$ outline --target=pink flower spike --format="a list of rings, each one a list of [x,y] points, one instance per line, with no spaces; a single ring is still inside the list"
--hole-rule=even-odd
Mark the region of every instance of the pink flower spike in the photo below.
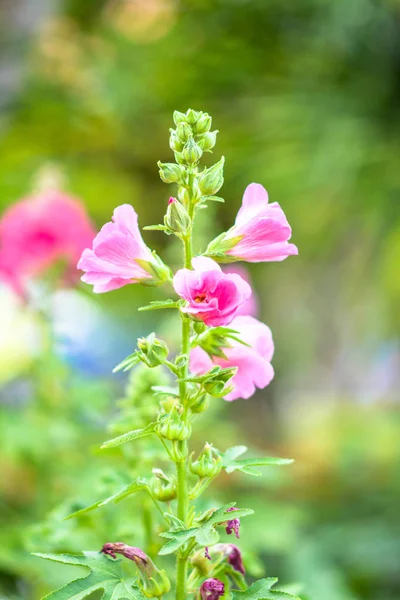
[[[237,261],[258,262],[281,261],[291,255],[298,255],[298,250],[296,246],[288,242],[291,236],[291,228],[282,209],[278,203],[268,204],[268,193],[261,184],[252,183],[245,190],[241,207],[237,215],[234,225],[224,234],[209,244],[207,255],[221,255],[221,262]]]
[[[263,389],[270,383],[274,376],[274,371],[270,362],[274,352],[274,345],[270,329],[264,324],[251,316],[238,316],[230,323],[230,327],[238,332],[238,337],[250,346],[246,346],[234,340],[230,340],[231,347],[223,350],[228,360],[216,357],[211,360],[207,353],[199,347],[195,347],[190,353],[190,371],[197,376],[208,372],[213,365],[219,365],[223,368],[236,366],[238,370],[232,379],[234,389],[226,395],[224,399],[230,401],[241,398],[247,399],[254,394],[257,388]]]
[[[222,326],[230,323],[239,309],[251,297],[251,289],[248,283],[236,274],[224,274],[218,264],[211,259],[201,256],[192,260],[193,270],[187,269],[178,270],[173,279],[173,285],[177,294],[186,300],[188,304],[181,310],[191,315],[194,319],[203,321],[208,326]]]
[[[85,249],[78,263],[78,269],[85,271],[81,279],[86,283],[91,284],[95,293],[101,293],[117,289],[131,283],[143,283],[149,285],[153,285],[163,282],[168,276],[168,270],[145,244],[141,236],[138,225],[138,217],[132,206],[127,204],[116,207],[111,221],[104,225],[93,241],[92,249]]]

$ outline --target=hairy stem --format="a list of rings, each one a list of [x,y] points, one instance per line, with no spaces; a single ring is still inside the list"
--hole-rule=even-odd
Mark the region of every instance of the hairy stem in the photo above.
[[[176,463],[177,479],[177,516],[186,524],[189,506],[189,501],[187,471],[187,440],[179,442],[180,455],[185,458],[181,461]],[[187,588],[187,567],[188,555],[178,554],[176,566],[176,600],[186,600]],[[188,356],[190,351],[190,322],[186,316],[182,315],[181,346],[181,353]],[[185,268],[191,268],[192,254],[192,231],[191,227],[184,239],[184,264]],[[181,381],[179,385],[180,400],[183,406],[186,402],[186,381]],[[188,373],[188,365],[186,364],[182,370],[181,379],[184,379]],[[184,410],[182,418],[187,418],[187,410]]]

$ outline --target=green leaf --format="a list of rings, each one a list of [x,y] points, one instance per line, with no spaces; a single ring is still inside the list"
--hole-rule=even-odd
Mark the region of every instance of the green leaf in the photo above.
[[[162,537],[168,538],[170,540],[159,550],[159,555],[167,555],[173,553],[186,543],[189,539],[193,538],[196,533],[200,528],[197,527],[181,530],[171,530],[167,532],[159,534]]]
[[[103,443],[101,446],[102,449],[105,449],[119,446],[128,442],[145,437],[154,433],[157,423],[151,423],[144,428],[131,431],[114,438]]]
[[[125,487],[115,494],[103,500],[98,501],[87,507],[74,512],[67,516],[64,520],[82,516],[86,514],[104,506],[112,502],[116,503],[122,500],[128,496],[139,491],[145,487],[146,484],[135,482]]]
[[[217,196],[207,196],[204,198],[204,202],[210,201],[221,202],[219,203],[223,203],[226,201],[222,198]]]
[[[228,510],[235,507],[235,503],[230,503],[214,511],[208,519],[202,523],[198,531],[195,536],[197,542],[203,546],[210,546],[218,542],[219,538],[219,534],[215,527],[217,525],[225,522],[233,518],[240,518],[254,513],[253,509],[235,509],[235,511]]]
[[[278,580],[275,578],[265,578],[255,582],[245,591],[233,591],[233,600],[301,600],[300,598],[285,592],[276,591],[271,589]]]
[[[261,472],[253,467],[268,466],[280,466],[290,464],[294,461],[290,459],[274,457],[250,458],[237,460],[237,457],[244,453],[248,449],[244,446],[236,446],[226,451],[222,456],[222,464],[228,474],[238,470],[245,474],[256,476],[260,476]]]
[[[170,308],[176,308],[180,307],[178,301],[175,301],[171,299],[167,299],[169,300],[159,301],[153,301],[148,305],[141,307],[138,309],[140,312],[154,310]]]
[[[156,385],[151,387],[151,388],[155,395],[163,396],[161,395],[173,396],[178,397],[179,395],[179,390],[177,387],[167,386],[160,386]]]
[[[102,600],[145,600],[145,597],[136,584],[137,578],[125,578],[122,568],[122,561],[113,559],[99,552],[85,552],[79,555],[59,554],[48,554],[36,553],[35,555],[42,558],[69,565],[84,567],[90,571],[84,576],[72,581],[46,596],[41,600],[82,600],[94,592],[101,590],[103,591]]]
[[[115,367],[114,368],[112,372],[115,373],[122,370],[126,371],[130,369],[140,362],[140,358],[137,351],[135,351],[135,352],[128,356]]]

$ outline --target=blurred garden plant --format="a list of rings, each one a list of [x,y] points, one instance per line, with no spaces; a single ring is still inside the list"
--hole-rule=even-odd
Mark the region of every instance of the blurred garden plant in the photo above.
[[[141,311],[168,309],[179,313],[181,324],[180,353],[173,358],[167,344],[154,333],[138,340],[137,349],[114,369],[127,371],[142,362],[142,376],[146,379],[146,370],[161,367],[169,371],[174,381],[168,386],[161,378],[151,387],[159,406],[152,422],[138,422],[140,428],[125,432],[101,445],[105,449],[133,443],[141,438],[159,439],[166,471],[154,465],[152,478],[139,477],[113,495],[71,515],[80,517],[100,507],[142,492],[150,499],[163,526],[158,535],[166,541],[163,545],[148,539],[149,548],[134,547],[123,541],[105,541],[100,550],[78,554],[38,554],[43,558],[88,569],[86,574],[45,597],[52,600],[82,599],[99,589],[104,600],[158,598],[173,593],[177,600],[185,600],[190,593],[198,600],[215,600],[223,596],[241,600],[274,600],[296,598],[288,593],[274,590],[276,579],[270,577],[256,581],[249,587],[245,578],[245,565],[238,545],[219,541],[222,532],[239,538],[241,519],[253,513],[251,509],[237,507],[235,502],[201,511],[200,497],[221,471],[258,475],[257,467],[289,464],[291,460],[272,457],[243,459],[244,445],[221,450],[206,442],[198,457],[188,448],[197,415],[207,410],[211,398],[228,400],[247,399],[259,388],[267,387],[275,374],[271,365],[274,347],[270,328],[245,312],[252,294],[251,286],[235,270],[223,272],[218,263],[280,261],[298,251],[290,242],[291,229],[278,203],[269,204],[267,192],[260,184],[247,186],[234,226],[211,242],[203,255],[193,256],[192,237],[196,214],[210,202],[223,200],[217,195],[223,184],[224,157],[211,167],[201,169],[198,164],[204,152],[212,152],[218,131],[211,131],[211,116],[190,109],[186,113],[174,112],[175,129],[171,129],[170,142],[176,163],[159,163],[161,180],[178,186],[177,198],[170,198],[163,224],[149,227],[178,237],[183,244],[184,264],[175,274],[144,242],[139,231],[137,214],[130,204],[115,208],[112,222],[106,224],[96,236],[91,249],[84,250],[77,267],[84,271],[83,281],[92,285],[95,292],[102,293],[133,283],[155,286],[171,283],[178,297],[152,302]],[[175,555],[175,575],[159,566],[160,559],[154,559],[154,544],[160,556]],[[126,575],[124,562],[117,554],[136,564],[139,576]]]

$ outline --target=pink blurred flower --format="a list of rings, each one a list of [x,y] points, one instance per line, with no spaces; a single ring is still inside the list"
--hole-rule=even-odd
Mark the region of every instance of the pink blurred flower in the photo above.
[[[238,274],[224,274],[218,264],[211,259],[200,256],[192,260],[193,270],[187,269],[180,269],[173,278],[173,285],[176,292],[189,303],[182,310],[210,326],[220,326],[229,324],[236,314],[238,310],[251,296],[251,287]]]
[[[242,315],[249,316],[257,316],[259,311],[257,295],[255,293],[253,287],[252,290],[252,294],[248,300],[240,307],[236,313],[236,316]],[[233,265],[228,265],[223,268],[224,273],[234,273],[238,275],[244,279],[252,288],[251,279],[248,271],[243,265],[231,264]]]
[[[195,347],[191,352],[190,359],[190,369],[193,374],[200,375],[206,373],[216,364],[224,368],[229,367],[238,367],[238,371],[232,379],[234,389],[226,395],[224,399],[230,401],[240,398],[246,399],[253,395],[257,387],[261,389],[267,386],[273,378],[274,374],[273,368],[270,363],[274,352],[274,346],[271,331],[265,324],[250,316],[238,316],[231,322],[230,327],[238,332],[240,338],[250,346],[246,346],[230,339],[231,347],[224,349],[227,360],[218,357],[210,358],[206,352],[199,347]]]
[[[298,255],[298,250],[296,246],[287,242],[291,236],[291,228],[282,209],[278,203],[268,204],[268,193],[261,184],[252,183],[245,190],[241,207],[237,215],[234,226],[211,242],[207,250],[207,255],[219,257],[220,262],[240,260],[251,262],[281,261],[290,255]]]
[[[86,213],[84,206],[77,200],[57,190],[50,189],[16,203],[5,212],[0,221],[0,278],[11,284],[18,293],[23,294],[26,280],[36,277],[59,260],[66,260],[68,279],[74,278],[76,274],[75,265],[83,249],[90,244],[94,234],[94,229]]]
[[[168,277],[168,270],[159,259],[145,244],[141,236],[138,226],[138,216],[131,205],[124,204],[114,210],[112,221],[104,225],[93,241],[92,249],[85,249],[78,263],[78,269],[86,271],[81,280],[92,285],[94,293],[101,293],[117,289],[125,285],[133,283],[157,284]]]

